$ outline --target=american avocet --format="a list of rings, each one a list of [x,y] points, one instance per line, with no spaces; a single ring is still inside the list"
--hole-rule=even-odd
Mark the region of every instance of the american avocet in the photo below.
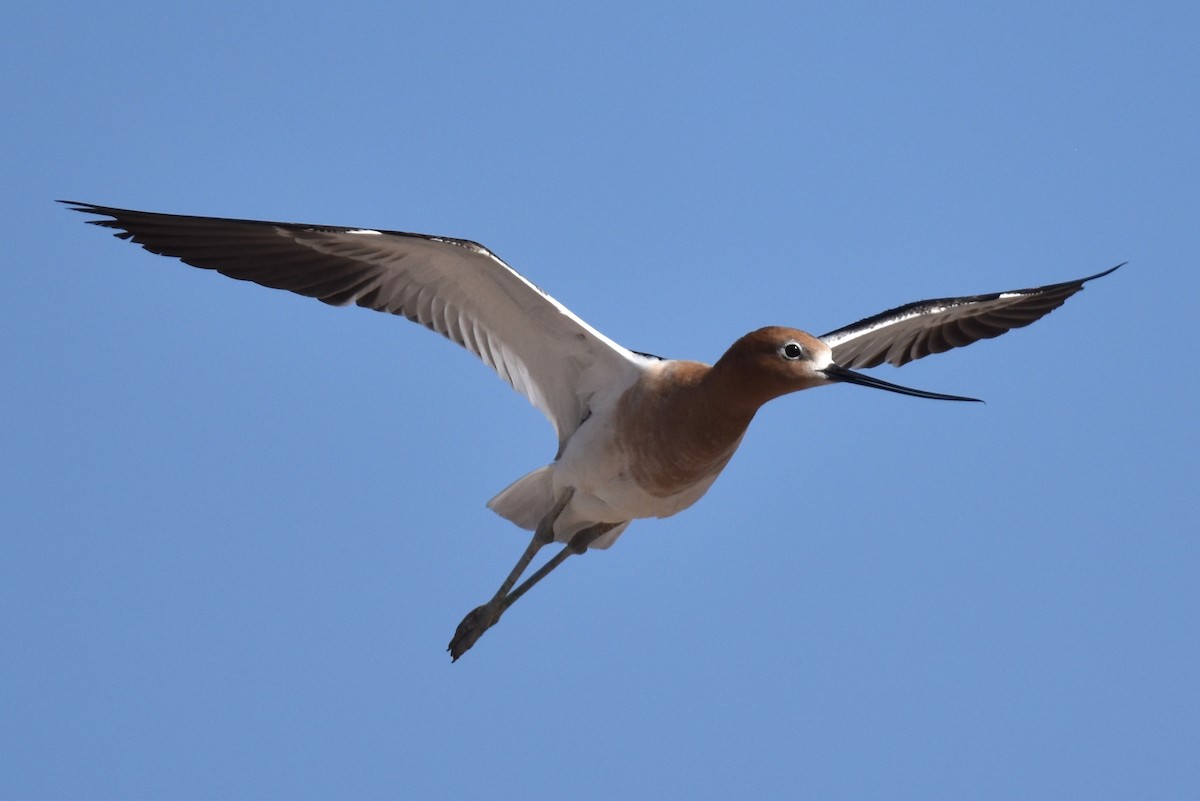
[[[472,351],[549,418],[559,438],[554,461],[516,480],[487,503],[493,511],[535,534],[493,598],[467,614],[447,647],[454,660],[470,648],[513,602],[572,554],[610,546],[634,519],[671,516],[697,502],[728,462],[760,405],[788,393],[842,381],[923,398],[964,401],[976,399],[907,388],[851,371],[888,362],[896,366],[1028,325],[1061,305],[1087,283],[1122,266],[1082,279],[1023,290],[910,303],[817,337],[789,327],[764,327],[739,338],[715,364],[660,358],[632,351],[608,339],[474,241],[393,231],[161,214],[66,201],[74,210],[110,218],[90,221],[154,252],[235,278],[312,297],[334,305],[352,304],[400,315],[420,323]],[[566,546],[521,584],[516,585],[538,551],[553,540]]]

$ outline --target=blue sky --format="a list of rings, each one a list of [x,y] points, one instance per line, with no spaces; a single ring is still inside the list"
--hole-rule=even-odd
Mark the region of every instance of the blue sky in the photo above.
[[[0,478],[0,797],[17,799],[414,798],[1195,798],[1200,792],[1196,372],[1200,175],[1200,13],[1192,3],[632,4],[268,4],[70,3],[13,7],[0,34],[7,239]],[[324,305],[191,269],[113,239],[51,202],[58,197],[151,210],[394,228],[477,239],[612,338],[641,351],[712,361],[742,332],[772,323],[823,332],[906,301],[1059,282],[1130,262],[1033,327],[878,376],[925,389],[984,397],[988,405],[934,403],[846,386],[788,396],[763,409],[727,471],[700,504],[673,519],[637,522],[612,550],[569,561],[454,666],[443,650],[461,615],[490,596],[527,537],[483,506],[495,491],[554,455],[554,435],[541,416],[468,354],[405,320]]]

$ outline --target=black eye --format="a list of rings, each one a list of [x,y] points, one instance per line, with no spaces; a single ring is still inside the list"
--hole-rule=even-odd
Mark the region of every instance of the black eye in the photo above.
[[[804,352],[801,346],[794,342],[788,342],[783,347],[781,351],[785,358],[791,360],[796,360],[801,358]]]

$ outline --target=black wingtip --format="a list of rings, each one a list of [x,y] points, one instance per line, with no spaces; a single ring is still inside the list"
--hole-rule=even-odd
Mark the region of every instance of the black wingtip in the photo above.
[[[1079,280],[1081,284],[1106,276],[1114,272],[1129,263],[1127,261],[1123,261],[1115,266],[1106,270],[1091,276]]]
[[[117,209],[79,201],[58,199],[56,202],[66,205],[69,210],[83,213],[111,217],[115,219]],[[94,224],[103,224],[108,221],[95,220],[91,220],[87,222]]]
[[[77,201],[67,200],[56,200],[67,206],[69,210],[97,216],[102,219],[92,219],[84,221],[88,224],[115,230],[113,236],[119,239],[126,240],[133,239],[134,235],[121,220],[124,210],[113,207],[109,207]]]

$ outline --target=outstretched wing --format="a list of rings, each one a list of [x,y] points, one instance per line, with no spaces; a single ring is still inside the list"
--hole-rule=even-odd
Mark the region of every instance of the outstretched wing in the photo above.
[[[636,366],[641,358],[601,334],[479,244],[465,240],[392,231],[152,213],[67,201],[74,210],[109,218],[89,222],[117,230],[116,236],[141,245],[147,250],[235,278],[312,297],[333,305],[355,305],[404,316],[429,328],[473,352],[547,416],[555,428],[561,445],[586,415],[590,396]]]
[[[1031,324],[1060,306],[1087,282],[1109,274],[1124,265],[1118,266],[1086,278],[1034,288],[984,295],[921,301],[905,305],[873,316],[821,336],[821,340],[832,348],[834,364],[848,368],[870,368],[887,361],[897,367],[932,354],[968,345]]]

